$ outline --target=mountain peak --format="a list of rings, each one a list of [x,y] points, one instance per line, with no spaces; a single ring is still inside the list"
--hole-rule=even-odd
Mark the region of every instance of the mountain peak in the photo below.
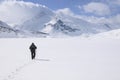
[[[14,28],[14,25],[18,25],[22,24],[26,21],[32,18],[40,13],[40,11],[47,10],[48,10],[50,9],[45,6],[40,4],[36,4],[31,2],[18,1],[14,0],[15,1],[4,1],[1,3],[0,4],[0,19],[8,24],[12,26],[12,24]]]

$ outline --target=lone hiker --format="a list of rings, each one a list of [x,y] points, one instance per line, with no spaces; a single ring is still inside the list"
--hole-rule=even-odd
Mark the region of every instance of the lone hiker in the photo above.
[[[29,48],[31,52],[31,55],[32,59],[35,59],[36,54],[36,50],[37,48],[34,43],[32,43]]]

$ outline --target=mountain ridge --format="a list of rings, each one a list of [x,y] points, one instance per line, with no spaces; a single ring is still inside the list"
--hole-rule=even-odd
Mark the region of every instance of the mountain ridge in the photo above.
[[[88,35],[95,34],[112,30],[117,28],[110,25],[106,23],[104,24],[97,24],[88,22],[78,17],[73,16],[73,14],[69,15],[63,12],[56,12],[52,10],[47,7],[40,4],[36,4],[28,2],[20,1],[16,1],[12,3],[12,1],[8,2],[7,1],[3,3],[2,2],[2,6],[8,5],[10,7],[6,7],[6,12],[7,10],[10,11],[7,9],[11,9],[14,11],[12,12],[16,12],[14,19],[12,16],[8,16],[8,13],[4,14],[5,17],[5,15],[9,18],[6,20],[1,17],[0,17],[2,21],[3,21],[10,24],[14,24],[16,22],[15,26],[9,26],[10,29],[14,31],[13,32],[17,33],[16,37],[49,37],[53,36],[55,37],[64,35],[69,36],[79,36],[83,34]],[[18,9],[21,13],[21,16],[20,14],[17,14]],[[11,8],[14,8],[16,11],[15,11]],[[20,19],[19,16],[20,16],[22,17]],[[11,22],[13,23],[8,23]],[[10,5],[11,4],[13,5]]]

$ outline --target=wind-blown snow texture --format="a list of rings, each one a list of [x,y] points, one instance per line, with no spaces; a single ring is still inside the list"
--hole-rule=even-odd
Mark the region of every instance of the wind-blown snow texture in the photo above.
[[[45,6],[43,5],[31,3],[32,2],[17,1],[13,0],[15,1],[4,1],[1,3],[0,4],[0,20],[10,25],[11,29],[17,30],[18,32],[16,36],[17,37],[47,37],[70,36],[79,36],[84,34],[87,35],[94,34],[111,30],[116,29],[120,28],[115,26],[111,26],[111,25],[106,23],[102,24],[98,24],[89,22],[82,19],[78,17],[73,15],[74,14],[69,15],[61,11],[56,11],[58,12],[53,11]],[[9,37],[13,36],[12,34],[10,35],[7,36]],[[5,32],[7,32],[6,29]]]

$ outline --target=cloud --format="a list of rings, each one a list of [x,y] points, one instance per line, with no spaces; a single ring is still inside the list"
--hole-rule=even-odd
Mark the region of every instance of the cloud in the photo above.
[[[0,2],[9,1],[24,1],[22,0],[0,0]]]
[[[103,16],[111,14],[111,12],[109,6],[103,3],[97,2],[92,2],[88,4],[83,6],[83,10],[87,13],[92,13],[96,15]]]
[[[4,0],[4,1],[0,3],[0,20],[5,21],[3,22],[7,22],[6,23],[11,25],[12,24],[13,25],[14,24],[18,25],[16,24],[20,24],[27,20],[28,20],[36,15],[40,13],[41,10],[42,12],[45,6],[39,5],[40,4],[35,4],[31,2],[18,1],[14,0]]]
[[[6,0],[0,0],[0,2],[4,1]]]
[[[116,4],[120,5],[120,0],[117,0],[113,2],[117,3]]]
[[[74,14],[69,8],[65,8],[63,9],[59,9],[55,12],[58,14],[70,15],[74,15]]]
[[[119,5],[120,7],[120,0],[107,0],[108,3],[114,5]]]
[[[117,26],[120,25],[120,14],[115,15],[107,17],[104,16],[98,17],[94,15],[93,16],[81,15],[74,14],[69,8],[63,8],[65,9],[60,9],[55,12],[58,14],[62,14],[74,17],[84,20],[91,23],[100,24],[109,24],[113,26]],[[107,11],[102,12],[105,13]],[[81,10],[81,5],[80,8]],[[106,14],[104,14],[104,15],[105,15]]]
[[[119,24],[120,26],[120,14],[117,14],[117,15],[110,18],[109,21],[111,23],[113,23],[119,26],[120,28]]]
[[[100,24],[107,24],[115,28],[116,26],[116,28],[120,28],[119,24],[120,26],[120,14],[118,14],[113,16],[112,16],[108,18],[104,17],[99,17],[93,16],[89,16],[83,15],[85,16],[81,15],[77,15],[77,18],[79,18],[83,20],[87,21],[91,23]]]
[[[82,7],[80,5],[76,6],[80,9],[82,9]]]

